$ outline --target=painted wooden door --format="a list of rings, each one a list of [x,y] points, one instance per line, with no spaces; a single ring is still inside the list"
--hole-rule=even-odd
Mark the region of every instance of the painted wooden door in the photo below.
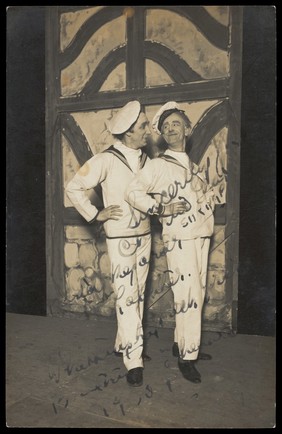
[[[203,329],[236,332],[238,280],[239,196],[241,69],[242,7],[236,6],[82,6],[47,6],[46,39],[46,114],[47,166],[47,242],[48,305],[50,315],[56,304],[62,311],[81,312],[106,316],[114,316],[114,295],[111,288],[110,268],[103,229],[99,223],[88,225],[70,204],[64,192],[64,186],[87,159],[111,145],[112,138],[106,127],[116,110],[130,100],[139,99],[150,121],[161,105],[168,101],[177,101],[187,113],[193,125],[189,155],[204,171],[216,190],[215,231],[212,241],[209,259],[207,295],[204,310]],[[169,327],[174,324],[172,292],[167,279],[165,254],[163,255],[159,223],[152,219],[153,244],[150,273],[147,286],[147,322]],[[152,133],[148,150],[152,157],[156,156],[162,147],[159,138]],[[98,188],[88,194],[98,206],[102,206],[101,193]]]

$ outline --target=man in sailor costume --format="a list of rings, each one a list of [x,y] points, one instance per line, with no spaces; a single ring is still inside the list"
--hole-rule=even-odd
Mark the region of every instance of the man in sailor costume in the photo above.
[[[142,149],[147,144],[146,138],[150,133],[149,122],[138,101],[131,101],[118,111],[111,121],[109,129],[115,140],[112,146],[89,159],[79,170],[66,187],[66,193],[78,212],[90,223],[96,221],[103,222],[111,268],[112,284],[116,297],[117,333],[115,343],[115,355],[122,355],[124,364],[128,371],[127,376],[127,383],[132,386],[142,386],[144,361],[151,359],[143,353],[143,329],[142,324],[144,305],[144,295],[146,279],[148,274],[151,245],[150,224],[150,217],[133,209],[124,199],[125,191],[129,183],[141,168],[145,167],[149,160]],[[104,205],[104,209],[99,211],[89,200],[86,191],[93,188],[101,184]]]
[[[205,181],[204,173],[200,171],[198,166],[191,161],[185,150],[186,140],[191,133],[191,123],[189,119],[176,102],[170,101],[160,108],[152,122],[153,129],[166,140],[168,149],[157,158],[150,160],[129,185],[126,191],[126,200],[137,210],[150,214],[158,214],[162,227],[162,235],[165,248],[172,291],[174,296],[175,324],[173,351],[173,355],[178,357],[178,366],[184,378],[195,383],[201,383],[201,376],[195,366],[196,359],[211,359],[210,355],[200,352],[202,308],[205,296],[209,246],[214,227],[214,191]]]

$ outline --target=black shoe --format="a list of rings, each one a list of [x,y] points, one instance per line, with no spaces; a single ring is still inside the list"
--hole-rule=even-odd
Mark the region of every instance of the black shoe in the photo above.
[[[198,358],[198,360],[211,360],[212,358],[213,357],[209,354],[205,353],[199,351]],[[179,352],[178,343],[174,342],[173,346],[172,347],[172,353],[174,357],[178,357],[180,356]]]
[[[151,361],[151,357],[149,355],[145,354],[143,354],[142,357],[143,361],[146,362]],[[114,355],[117,357],[123,357],[123,353],[122,352],[114,351]]]
[[[182,359],[178,359],[178,366],[184,378],[194,383],[200,383],[201,381],[201,377],[200,373],[196,370],[194,363],[194,360],[187,360],[183,361]]]
[[[138,367],[130,370],[128,372],[126,378],[127,376],[127,381],[130,386],[137,387],[141,386],[143,383],[143,369],[142,367]]]

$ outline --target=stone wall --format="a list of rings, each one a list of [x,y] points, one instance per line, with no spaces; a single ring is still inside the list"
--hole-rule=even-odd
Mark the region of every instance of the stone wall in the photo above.
[[[104,232],[102,226],[65,226],[65,244],[64,248],[65,258],[65,295],[61,298],[60,303],[64,311],[84,313],[85,312],[95,315],[107,317],[115,317],[115,296],[111,284],[111,270]],[[160,227],[152,225],[152,249],[149,274],[147,280],[145,317],[147,322],[169,327],[174,326],[173,296],[168,278],[166,258],[163,249]],[[225,226],[216,226],[214,236],[211,243],[208,270],[206,299],[204,309],[204,322],[209,329],[214,328],[213,324],[228,324],[231,320],[231,308],[226,302],[225,284],[226,280],[225,265]]]

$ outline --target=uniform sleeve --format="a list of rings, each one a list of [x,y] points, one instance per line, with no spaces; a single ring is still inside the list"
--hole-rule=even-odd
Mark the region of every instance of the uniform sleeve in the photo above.
[[[158,208],[159,202],[153,197],[156,186],[156,181],[158,177],[158,173],[159,171],[155,161],[151,160],[146,164],[144,168],[139,171],[131,183],[130,183],[125,192],[125,199],[132,207],[137,209],[145,213],[151,214],[155,214]]]
[[[78,171],[71,181],[67,185],[65,189],[67,195],[73,205],[86,221],[90,222],[95,219],[99,211],[91,202],[85,192],[95,187],[105,179],[109,166],[111,156],[104,154],[98,154],[87,161]]]

